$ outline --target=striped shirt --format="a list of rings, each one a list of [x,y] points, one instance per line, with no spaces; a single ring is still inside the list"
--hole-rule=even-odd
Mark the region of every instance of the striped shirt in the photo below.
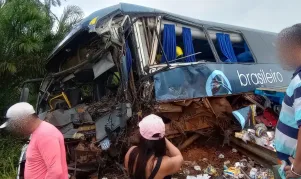
[[[274,142],[278,157],[281,160],[288,161],[289,156],[295,157],[296,149],[298,134],[299,127],[301,126],[301,67],[296,70],[296,71],[293,75],[292,81],[290,83],[286,91],[286,94],[282,103],[282,107],[277,126],[275,134],[275,140]]]

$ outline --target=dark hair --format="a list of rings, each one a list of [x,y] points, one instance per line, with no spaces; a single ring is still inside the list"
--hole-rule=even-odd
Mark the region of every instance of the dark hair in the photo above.
[[[282,30],[278,35],[278,39],[280,42],[284,42],[290,45],[293,45],[301,47],[301,23],[297,24],[296,24],[290,27],[288,27]]]
[[[140,141],[137,147],[133,149],[129,157],[128,169],[130,177],[130,178],[135,179],[146,179],[146,167],[147,163],[152,155],[153,155],[158,158],[158,157],[162,157],[167,154],[166,153],[166,147],[165,138],[162,138],[158,140],[148,140],[140,136]],[[159,133],[152,136],[155,137],[159,137]],[[135,162],[136,160],[136,164],[135,166]],[[133,167],[137,166],[136,167],[136,168]]]

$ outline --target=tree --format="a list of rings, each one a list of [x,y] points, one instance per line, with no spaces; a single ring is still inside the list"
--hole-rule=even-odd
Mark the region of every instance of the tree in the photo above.
[[[49,47],[45,47],[47,48],[51,50],[52,50],[54,46],[58,44],[64,37],[67,33],[71,31],[71,29],[83,19],[84,14],[80,7],[74,5],[70,5],[66,7],[65,7],[63,11],[63,13],[60,18],[57,17],[53,18],[56,19],[54,26],[57,28],[54,29],[54,33],[49,34],[48,39],[47,37],[48,43],[44,43]]]
[[[6,111],[9,106],[18,101],[20,92],[19,88],[22,82],[30,78],[43,77],[45,72],[44,67],[46,58],[53,49],[71,28],[83,18],[83,12],[78,6],[70,6],[66,7],[61,17],[59,18],[51,12],[51,6],[61,6],[61,0],[44,0],[43,2],[39,0],[0,0],[0,86],[0,123]],[[15,178],[16,173],[15,166],[18,161],[19,152],[21,143],[6,136],[4,138],[0,132],[1,143],[5,143],[0,148],[0,160],[5,161],[0,164],[0,178],[6,178],[8,177]]]
[[[0,114],[4,106],[8,105],[12,102],[16,102],[17,99],[15,93],[18,93],[18,86],[25,80],[31,78],[43,77],[45,72],[44,66],[46,58],[53,49],[72,27],[75,24],[82,20],[83,16],[83,12],[78,6],[67,6],[64,11],[61,17],[57,18],[51,11],[51,6],[61,6],[61,0],[45,0],[43,3],[38,0],[1,0],[0,3],[0,55],[0,97],[2,101],[0,104]]]

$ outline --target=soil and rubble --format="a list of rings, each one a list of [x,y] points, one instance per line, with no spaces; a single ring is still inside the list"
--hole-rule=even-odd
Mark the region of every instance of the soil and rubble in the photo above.
[[[257,178],[268,179],[274,178],[271,170],[264,167],[259,163],[240,153],[241,149],[237,150],[233,144],[231,138],[235,137],[243,142],[250,142],[266,148],[267,150],[274,151],[273,144],[274,133],[270,130],[276,125],[274,121],[267,122],[267,120],[274,120],[277,114],[268,108],[254,108],[262,103],[260,96],[250,94],[225,97],[203,98],[165,103],[145,103],[141,106],[149,105],[153,104],[153,108],[146,110],[142,110],[132,116],[125,127],[121,128],[113,125],[119,125],[110,118],[114,115],[115,120],[123,116],[121,113],[129,114],[127,108],[122,112],[112,113],[112,111],[121,111],[124,109],[116,104],[116,97],[110,96],[105,96],[100,102],[87,105],[79,105],[74,109],[70,109],[68,113],[57,110],[47,113],[45,120],[59,126],[65,137],[67,149],[68,163],[69,170],[73,171],[72,178],[85,178],[88,172],[90,178],[127,178],[126,173],[123,167],[123,158],[125,153],[129,147],[139,142],[139,132],[136,124],[146,115],[150,113],[154,113],[162,117],[166,125],[166,136],[182,151],[185,162],[179,173],[173,176],[175,178],[217,178],[221,177],[232,178],[247,178],[255,174]],[[240,111],[242,115],[245,115],[244,119],[235,119],[234,111]],[[109,116],[105,123],[97,124],[107,116]],[[236,146],[239,148],[243,146]]]

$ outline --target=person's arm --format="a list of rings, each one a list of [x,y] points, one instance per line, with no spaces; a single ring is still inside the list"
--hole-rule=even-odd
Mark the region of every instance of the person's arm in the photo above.
[[[298,137],[296,149],[296,155],[295,159],[294,159],[290,157],[290,159],[289,159],[291,163],[292,165],[293,163],[293,171],[298,174],[301,174],[301,150],[300,152],[301,148],[301,127],[298,123],[298,126],[300,126],[299,129],[298,133]],[[286,174],[286,178],[298,178],[301,177],[295,174],[291,171],[291,166],[286,166],[284,170],[285,170]]]
[[[299,126],[298,137],[298,138],[296,150],[296,156],[294,160],[291,156],[289,159],[291,163],[292,165],[293,163],[293,171],[298,174],[301,174],[301,150],[300,152],[301,148],[301,129]],[[291,165],[290,167],[289,165],[284,168],[286,175],[286,177],[287,179],[292,178],[299,178],[300,176],[294,174],[291,170]]]
[[[57,138],[50,136],[42,136],[44,137],[40,137],[40,139],[38,142],[38,148],[40,152],[45,164],[47,168],[47,172],[45,178],[46,179],[57,179],[62,177],[63,175],[61,153],[59,141]]]
[[[301,87],[297,87],[294,91],[293,95],[294,101],[293,107],[294,109],[294,117],[297,124],[299,128],[298,133],[297,143],[296,150],[296,154],[295,159],[291,158],[290,159],[291,164],[293,164],[293,171],[298,174],[301,174]],[[291,172],[291,166],[286,166],[285,169],[287,176],[285,177],[290,178],[296,178],[300,177]]]
[[[169,157],[164,157],[164,162],[161,164],[163,165],[162,167],[166,175],[170,175],[175,173],[179,171],[183,163],[183,157],[181,153],[178,148],[173,145],[169,140],[165,138],[166,143],[166,147],[168,151]]]

